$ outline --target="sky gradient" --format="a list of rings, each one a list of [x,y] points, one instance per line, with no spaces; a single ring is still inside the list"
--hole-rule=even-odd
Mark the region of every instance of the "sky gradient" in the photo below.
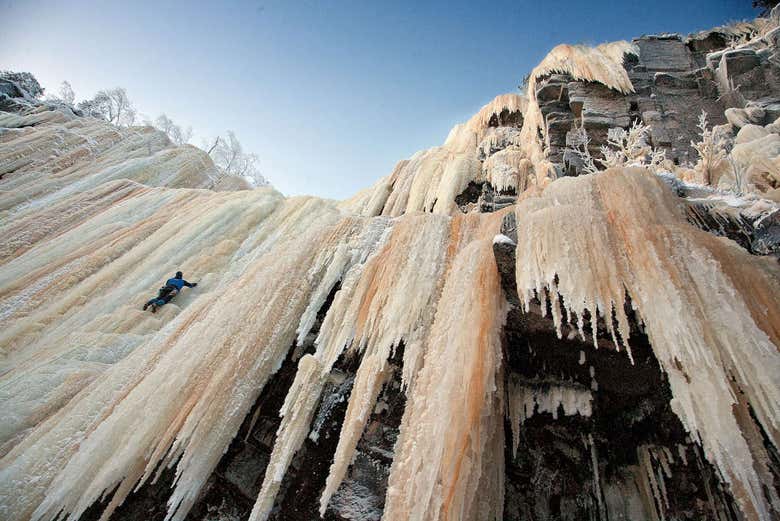
[[[421,149],[442,143],[452,125],[465,120],[498,93],[515,92],[523,77],[558,43],[597,43],[663,32],[690,32],[757,15],[749,0],[655,0],[651,2],[588,1],[402,2],[221,2],[137,1],[131,2],[0,0],[0,68],[34,73],[43,86],[56,93],[61,80],[70,80],[79,101],[103,88],[123,85],[140,112],[152,118],[164,112],[177,123],[194,128],[193,144],[233,129],[247,150],[259,154],[261,171],[283,193],[345,198],[390,172],[397,161]]]

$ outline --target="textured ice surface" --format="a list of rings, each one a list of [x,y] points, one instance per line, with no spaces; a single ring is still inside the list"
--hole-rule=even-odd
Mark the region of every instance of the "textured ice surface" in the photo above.
[[[762,482],[769,489],[765,448],[747,442],[755,433],[739,422],[736,410],[749,404],[776,447],[780,422],[780,354],[777,347],[780,282],[777,264],[768,259],[751,256],[730,241],[717,238],[686,223],[679,204],[662,180],[641,169],[611,170],[592,176],[560,179],[548,187],[540,197],[523,200],[516,208],[518,226],[517,285],[521,300],[526,308],[535,295],[551,301],[553,318],[559,329],[562,318],[559,295],[569,315],[581,329],[584,311],[615,319],[605,321],[617,345],[624,344],[630,332],[623,304],[627,294],[642,321],[659,362],[667,374],[674,397],[671,406],[695,440],[701,440],[708,458],[722,471],[742,509],[759,519],[769,519],[769,506],[762,490]],[[580,232],[571,234],[557,223],[581,223]]]
[[[321,501],[367,519],[380,515],[371,497],[347,507],[339,491],[388,372],[388,358],[403,344],[402,384],[406,402],[383,510],[384,520],[497,520],[503,513],[504,418],[509,410],[516,440],[522,417],[539,412],[589,415],[591,391],[584,389],[504,389],[501,337],[507,309],[492,249],[505,213],[462,215],[454,200],[471,182],[490,181],[498,190],[529,187],[514,210],[517,218],[517,291],[526,310],[533,298],[550,301],[556,327],[564,317],[558,296],[583,335],[583,313],[616,318],[605,322],[618,346],[625,347],[630,328],[623,304],[629,294],[671,385],[673,409],[728,482],[746,518],[769,519],[772,483],[760,434],[749,420],[751,410],[775,447],[780,439],[780,287],[778,266],[688,225],[674,195],[660,179],[639,169],[614,170],[582,178],[553,180],[539,133],[543,122],[532,89],[538,76],[559,71],[627,93],[632,88],[621,62],[632,47],[623,43],[592,48],[557,47],[532,74],[528,97],[499,95],[468,122],[453,129],[443,145],[413,155],[375,185],[341,204],[310,197],[285,198],[270,188],[235,192],[210,191],[213,164],[194,147],[174,147],[152,129],[116,129],[98,121],[46,111],[21,116],[0,114],[0,126],[11,127],[0,140],[0,264],[0,519],[49,521],[62,512],[72,519],[115,488],[106,515],[164,466],[175,467],[176,481],[169,502],[169,519],[183,520],[264,386],[294,346],[309,335],[327,298],[338,287],[318,334],[315,352],[302,357],[280,413],[282,419],[252,519],[266,519],[291,460],[307,436],[319,432],[314,415],[335,362],[345,353],[360,360],[350,394],[325,396],[325,400],[348,399],[347,411]],[[177,268],[199,283],[153,316],[139,308]],[[481,161],[494,138],[488,129],[504,111],[526,116],[510,151]],[[657,455],[642,477],[659,504],[664,504],[663,463]],[[603,491],[607,501],[616,501],[616,491]],[[593,486],[602,486],[596,465]]]

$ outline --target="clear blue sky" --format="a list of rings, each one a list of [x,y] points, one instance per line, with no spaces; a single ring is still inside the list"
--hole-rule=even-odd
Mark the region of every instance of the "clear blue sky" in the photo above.
[[[29,70],[53,92],[65,78],[72,83],[78,99],[91,96],[100,88],[123,86],[142,113],[154,117],[163,112],[196,132],[194,143],[232,128],[247,149],[260,155],[262,172],[285,194],[310,193],[326,197],[345,198],[390,172],[396,161],[442,141],[453,124],[464,120],[496,94],[515,91],[525,74],[557,43],[596,43],[667,31],[685,33],[756,15],[749,0],[556,1],[430,2],[305,2],[266,0],[257,2],[141,1],[102,2],[83,0],[58,1],[0,0],[0,69]]]

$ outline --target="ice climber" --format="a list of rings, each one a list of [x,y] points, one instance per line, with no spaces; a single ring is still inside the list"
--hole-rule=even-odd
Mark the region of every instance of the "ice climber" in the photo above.
[[[166,304],[177,295],[180,290],[185,286],[192,288],[196,287],[198,283],[191,283],[183,279],[183,275],[181,271],[177,271],[174,277],[167,280],[165,285],[159,291],[157,297],[150,299],[143,307],[144,312],[147,308],[151,308],[152,313],[155,313],[157,309]]]

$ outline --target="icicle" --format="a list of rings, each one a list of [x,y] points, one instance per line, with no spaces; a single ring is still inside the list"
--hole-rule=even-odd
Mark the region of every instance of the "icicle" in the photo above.
[[[599,463],[597,450],[591,433],[589,433],[587,439],[587,444],[590,450],[591,462],[593,473],[593,492],[597,499],[599,509],[600,519],[607,519],[606,510],[602,493],[601,482],[599,470]]]
[[[528,187],[532,166],[529,160],[525,157],[525,153],[518,147],[512,147],[503,149],[489,157],[483,166],[483,173],[486,181],[490,183],[497,191],[505,191],[512,190],[521,193]]]
[[[526,199],[517,205],[518,234],[517,271],[518,294],[527,295],[531,290],[550,289],[551,273],[558,276],[556,288],[577,315],[590,311],[595,325],[598,310],[614,309],[621,341],[628,342],[629,325],[623,306],[627,290],[663,369],[667,373],[674,398],[671,405],[695,440],[701,440],[709,459],[721,470],[743,511],[760,519],[768,519],[769,504],[764,497],[762,481],[751,462],[763,460],[762,447],[749,447],[733,414],[732,376],[743,390],[759,421],[776,446],[780,423],[780,326],[780,275],[778,267],[765,259],[753,257],[727,241],[716,238],[689,225],[670,190],[656,177],[641,169],[609,170],[594,176],[561,179],[551,184],[540,197]],[[556,224],[563,222],[590,222],[576,234],[568,233]],[[610,328],[612,321],[607,314],[604,320]]]
[[[521,426],[526,420],[536,414],[549,413],[557,420],[559,407],[563,407],[565,416],[579,415],[585,417],[590,417],[592,413],[592,393],[588,390],[578,386],[568,385],[552,385],[530,382],[524,382],[516,378],[512,378],[509,383],[508,392],[507,409],[511,424],[513,436],[513,457],[516,457],[517,448],[519,444],[519,434]]]
[[[299,362],[295,380],[288,393],[280,413],[284,419],[277,432],[273,453],[267,467],[261,491],[250,515],[250,521],[266,519],[272,508],[277,493],[292,458],[303,443],[309,430],[310,423],[322,390],[323,382],[323,370],[322,363],[312,355],[305,355]]]
[[[645,493],[652,502],[653,511],[660,521],[666,521],[666,512],[668,508],[668,502],[665,493],[665,487],[663,484],[663,476],[654,469],[652,462],[651,446],[639,446],[637,449],[639,463],[645,489]]]
[[[343,374],[335,373],[330,374],[329,384],[340,379],[341,381],[331,394],[325,396],[320,404],[319,411],[313,422],[308,438],[316,443],[319,439],[320,432],[325,423],[329,418],[336,405],[345,401],[354,383],[354,376],[343,377]]]
[[[687,457],[686,452],[687,450],[686,446],[681,444],[677,444],[677,447],[678,455],[681,460],[683,464],[687,466],[688,462],[687,461]]]
[[[562,73],[571,75],[574,79],[597,82],[625,94],[634,92],[633,86],[623,65],[624,55],[629,54],[639,55],[638,47],[625,41],[618,41],[600,45],[595,47],[589,47],[582,45],[558,45],[534,68],[530,75],[531,81],[528,92],[534,92],[533,86],[538,78],[554,73]]]
[[[322,389],[322,381],[346,347],[355,353],[365,350],[350,399],[328,485],[323,496],[323,511],[344,476],[381,386],[391,348],[405,341],[404,367],[410,371],[405,383],[411,386],[422,352],[417,346],[425,336],[432,319],[432,308],[438,296],[439,280],[444,269],[450,225],[448,217],[419,215],[404,215],[394,226],[383,246],[363,264],[355,264],[345,277],[342,285],[325,317],[317,341],[317,350],[314,357],[318,362],[319,371],[299,372],[288,395],[296,396],[306,388],[307,400],[296,405],[296,414],[292,419],[284,418],[278,432],[271,457],[272,470],[268,470],[250,521],[265,520],[269,514],[280,483],[292,458],[303,442]]]
[[[341,483],[352,460],[352,456],[387,375],[387,353],[379,353],[365,356],[356,375],[354,385],[332,465],[327,478],[326,485],[320,500],[320,515],[324,516],[329,500]]]
[[[469,128],[477,132],[482,132],[488,128],[493,117],[497,117],[503,112],[513,113],[518,112],[524,113],[527,106],[527,99],[523,96],[512,93],[497,96],[490,102],[481,108],[479,112],[472,117],[466,124]]]
[[[328,295],[333,288],[353,266],[365,263],[367,256],[375,250],[379,244],[383,243],[389,230],[389,220],[382,218],[370,220],[367,225],[360,219],[345,219],[333,232],[334,239],[345,238],[338,246],[335,251],[324,250],[321,255],[328,258],[319,258],[313,267],[309,277],[310,281],[317,280],[323,267],[327,266],[326,270],[319,283],[299,324],[297,342],[301,345],[311,329],[316,319],[318,312],[324,303]]]
[[[502,514],[503,495],[502,412],[499,367],[501,352],[499,332],[507,311],[494,261],[490,239],[468,244],[456,257],[448,275],[425,353],[425,361],[407,402],[389,482],[383,519],[405,519],[413,521],[427,519],[499,519]]]

